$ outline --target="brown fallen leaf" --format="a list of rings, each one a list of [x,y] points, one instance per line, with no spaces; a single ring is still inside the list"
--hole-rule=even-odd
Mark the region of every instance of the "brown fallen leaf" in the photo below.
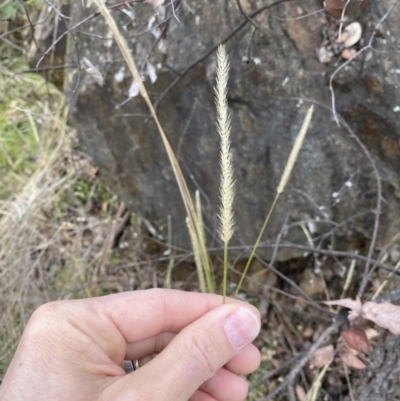
[[[145,1],[153,7],[156,8],[163,4],[165,0],[147,0]]]
[[[384,328],[388,330],[392,333],[396,335],[400,335],[400,306],[394,305],[387,301],[379,304],[374,302],[367,302],[362,306],[361,313],[362,317],[373,322],[378,326]]]
[[[345,342],[348,347],[357,351],[359,355],[363,357],[363,352],[368,352],[371,350],[371,346],[364,330],[356,329],[349,329],[341,331],[341,336]]]
[[[374,31],[375,33],[375,37],[381,39],[385,39],[386,37],[384,33],[380,30],[379,29],[375,29]]]
[[[362,304],[360,300],[360,299],[355,300],[348,298],[343,299],[327,301],[322,302],[327,305],[336,305],[340,306],[345,307],[352,310],[361,309]]]
[[[346,5],[346,1],[342,0],[324,0],[324,7],[327,13],[331,15],[334,19],[340,20],[342,17],[343,9]],[[352,18],[356,17],[361,10],[366,6],[368,0],[359,0],[355,1],[352,1],[347,5],[345,13],[346,16]]]
[[[324,3],[324,7],[327,13],[331,15],[333,18],[337,19],[341,19],[343,9],[346,3],[341,0],[325,0]]]
[[[324,347],[323,347],[314,352],[310,359],[310,365],[313,367],[317,368],[321,368],[333,362],[334,356],[334,349],[333,345],[329,345]]]
[[[307,395],[305,391],[302,386],[296,385],[295,392],[296,390],[296,394],[299,400],[300,401],[306,401],[307,399]]]
[[[340,345],[339,343],[337,348],[339,353],[339,356],[343,363],[347,366],[355,370],[364,370],[368,367],[356,356],[355,356],[345,343],[341,343]]]
[[[352,58],[356,55],[357,51],[354,49],[347,49],[347,48],[342,51],[341,56],[342,58],[347,60]]]
[[[323,302],[327,305],[336,305],[344,307],[350,309],[351,311],[348,316],[349,321],[355,320],[357,318],[361,315],[361,311],[362,305],[361,301],[358,297],[355,301],[349,298],[344,299],[328,301]]]
[[[349,352],[345,352],[347,353],[340,354],[340,358],[345,365],[353,369],[358,370],[365,370],[367,367],[358,357]]]

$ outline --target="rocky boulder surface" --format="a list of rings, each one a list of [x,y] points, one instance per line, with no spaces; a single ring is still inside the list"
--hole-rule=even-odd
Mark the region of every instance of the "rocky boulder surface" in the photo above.
[[[266,3],[260,0],[241,0],[242,12],[254,18],[244,17],[236,2],[189,0],[165,5],[155,9],[149,4],[141,2],[113,9],[112,13],[130,46],[165,131],[176,154],[191,190],[201,193],[210,246],[219,246],[215,231],[219,199],[219,139],[216,131],[213,89],[215,82],[215,45],[225,42],[231,63],[228,98],[232,122],[232,145],[234,153],[236,188],[235,210],[236,228],[234,242],[237,246],[254,243],[270,206],[293,143],[309,105],[316,104],[313,120],[286,191],[278,203],[264,239],[274,241],[286,219],[287,225],[282,240],[308,244],[302,225],[316,240],[315,246],[331,246],[342,249],[362,249],[370,240],[374,227],[380,184],[382,201],[377,246],[387,244],[400,228],[399,172],[400,162],[400,6],[396,5],[386,17],[391,1],[372,1],[357,14],[348,17],[362,24],[362,41],[345,50],[338,37],[341,27],[322,11],[301,19],[296,18],[322,8],[322,2],[287,1],[258,12]],[[101,16],[88,17],[97,11],[93,3],[77,1],[70,4],[71,27],[87,18],[74,32],[67,64],[79,63],[83,68],[69,73],[66,92],[70,100],[70,120],[77,130],[82,146],[100,168],[101,173],[132,211],[140,212],[165,234],[168,215],[172,218],[173,245],[189,247],[182,201],[160,137],[142,98],[136,95],[136,87],[109,30]],[[352,55],[366,45],[374,32],[373,47],[383,52],[365,50],[340,71],[335,71],[346,59],[343,49]],[[337,114],[347,125],[338,126],[333,117],[330,81],[334,73],[333,84]],[[279,253],[280,260],[299,255],[299,251],[284,248]],[[383,23],[374,31],[381,18]]]

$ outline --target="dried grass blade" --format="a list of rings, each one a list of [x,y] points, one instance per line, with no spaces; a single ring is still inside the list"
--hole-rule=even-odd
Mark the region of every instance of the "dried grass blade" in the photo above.
[[[195,232],[195,240],[198,244],[201,256],[202,265],[206,276],[208,291],[214,293],[214,287],[213,278],[208,255],[205,244],[202,239],[201,229],[197,217],[194,205],[188,188],[174,153],[164,132],[147,92],[125,39],[121,34],[116,24],[107,7],[102,0],[94,0],[100,12],[108,25],[124,59],[134,79],[138,84],[140,92],[146,103],[156,124],[164,145],[179,188],[186,211],[188,217],[191,221]]]
[[[254,244],[253,248],[242,275],[238,285],[235,291],[235,298],[238,294],[245,277],[254,257],[257,248],[260,242],[278,199],[280,194],[283,192],[286,185],[289,179],[300,150],[304,141],[304,139],[310,125],[314,108],[313,104],[307,112],[307,113],[301,128],[297,136],[293,146],[283,173],[280,182],[278,186],[276,195],[261,229],[255,244]]]

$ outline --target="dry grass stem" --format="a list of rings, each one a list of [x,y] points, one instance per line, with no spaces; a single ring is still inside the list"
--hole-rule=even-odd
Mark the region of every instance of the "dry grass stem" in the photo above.
[[[314,108],[313,104],[307,112],[306,116],[293,146],[279,184],[278,186],[276,195],[270,208],[253,248],[241,277],[241,278],[235,291],[235,297],[238,295],[243,282],[249,268],[252,262],[257,248],[260,242],[278,199],[280,194],[283,192],[286,185],[289,179],[300,150],[304,141],[304,139],[310,125],[311,120]]]
[[[199,284],[201,292],[206,293],[207,289],[204,276],[204,272],[202,268],[201,259],[200,253],[198,248],[198,244],[195,237],[195,232],[190,219],[187,216],[186,221],[186,225],[187,225],[190,237],[195,263],[197,270],[197,274],[199,282]]]
[[[345,283],[343,289],[343,290],[339,299],[344,299],[349,288],[353,278],[356,265],[356,259],[352,259],[349,269],[347,273]],[[337,311],[338,312],[340,308],[338,306]],[[358,253],[358,250],[356,250],[356,253]]]
[[[330,297],[326,282],[322,269],[319,268],[314,270],[318,270],[318,273],[321,279],[321,281],[325,295],[327,301],[331,301]],[[315,245],[313,240],[311,234],[305,225],[306,224],[300,224],[300,226],[304,233],[311,248],[315,249]],[[314,258],[316,264],[318,260],[318,255],[314,252]],[[334,311],[331,305],[329,305],[329,310],[333,313]]]
[[[26,117],[38,142],[38,153],[31,155],[32,161],[37,166],[30,177],[21,174],[17,177],[19,182],[14,187],[16,193],[7,198],[0,200],[0,285],[2,292],[0,299],[0,342],[3,346],[0,350],[0,373],[4,371],[14,351],[21,334],[33,309],[42,303],[50,301],[53,297],[48,285],[50,274],[45,265],[49,266],[52,261],[53,239],[51,235],[50,220],[49,216],[53,203],[74,179],[74,173],[66,170],[62,176],[59,171],[65,168],[65,162],[63,155],[66,144],[65,131],[66,113],[60,114],[55,114],[42,117],[44,134],[39,134],[36,130],[35,122],[28,113]],[[9,172],[2,177],[7,181],[13,175]],[[55,230],[55,236],[61,231],[58,225]],[[38,225],[44,227],[44,231],[38,230]],[[57,269],[48,269],[52,272]]]
[[[345,373],[346,381],[348,386],[349,392],[350,397],[351,401],[355,401],[353,390],[350,378],[348,367],[344,364],[343,365]]]
[[[322,385],[322,381],[327,371],[331,364],[327,364],[321,371],[316,378],[315,378],[311,388],[307,395],[306,401],[316,401],[318,397],[319,393],[319,391]]]
[[[172,287],[171,280],[172,274],[172,270],[174,266],[174,259],[172,256],[172,220],[170,215],[168,215],[168,250],[167,250],[170,257],[170,259],[168,263],[167,271],[165,281],[165,287],[169,289],[173,288]]]
[[[136,66],[135,62],[125,39],[121,34],[116,24],[107,7],[102,0],[94,0],[100,12],[108,25],[134,80],[138,83],[140,93],[147,105],[154,120],[161,137],[164,145],[179,188],[187,215],[191,221],[195,237],[194,240],[197,244],[201,258],[201,262],[207,281],[207,287],[209,292],[214,292],[214,283],[207,250],[205,244],[202,239],[201,229],[198,220],[194,204],[185,180],[177,160],[166,135],[160,123],[154,108]]]
[[[377,298],[388,283],[389,281],[395,273],[399,270],[400,266],[400,260],[396,265],[393,270],[388,276],[381,284],[372,297],[371,300],[373,300]]]
[[[309,128],[314,108],[314,105],[312,105],[307,112],[307,113],[300,131],[297,136],[291,152],[283,174],[280,182],[277,189],[277,194],[281,194],[283,192],[286,185],[289,179],[300,150],[303,144],[305,136]]]
[[[202,210],[200,194],[198,190],[196,190],[195,195],[195,199],[196,211],[198,219],[200,230],[201,240],[204,244],[205,242],[205,237],[204,224],[202,214]]]

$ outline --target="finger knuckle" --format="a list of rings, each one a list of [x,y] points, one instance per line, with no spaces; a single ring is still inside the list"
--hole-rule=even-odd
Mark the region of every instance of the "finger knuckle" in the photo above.
[[[52,316],[53,316],[58,312],[56,311],[63,307],[62,306],[63,301],[54,301],[43,304],[36,309],[32,315],[31,320],[32,321],[47,319]]]
[[[191,340],[189,344],[190,349],[189,351],[194,354],[195,357],[205,370],[211,373],[216,372],[220,367],[218,363],[218,353],[217,355],[218,346],[214,338],[208,333],[200,330],[193,333]]]

